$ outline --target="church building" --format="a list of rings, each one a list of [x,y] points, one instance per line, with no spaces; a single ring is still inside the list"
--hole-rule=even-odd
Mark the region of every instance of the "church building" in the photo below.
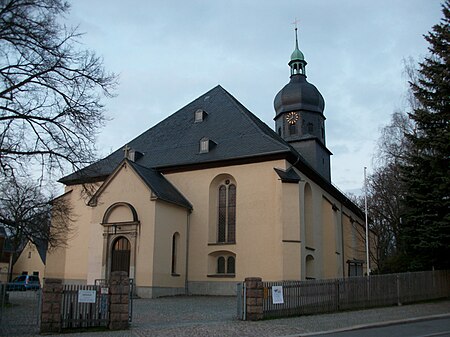
[[[65,246],[48,253],[45,277],[63,278],[65,282],[92,284],[98,279],[107,279],[112,271],[125,270],[134,281],[138,297],[153,297],[180,294],[201,294],[230,295],[236,292],[236,283],[253,276],[267,281],[321,279],[362,275],[366,270],[363,214],[359,208],[331,184],[330,160],[331,152],[326,146],[324,100],[318,89],[307,81],[305,57],[299,49],[296,35],[296,44],[289,63],[291,80],[274,96],[275,130],[269,127],[221,86],[213,88],[103,159],[60,180],[65,186],[64,198],[73,208],[73,232]],[[85,188],[93,191],[87,199]]]

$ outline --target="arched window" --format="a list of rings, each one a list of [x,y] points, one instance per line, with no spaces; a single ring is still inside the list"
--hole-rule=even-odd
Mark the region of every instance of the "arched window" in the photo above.
[[[235,274],[235,258],[231,256],[227,258],[227,274]]]
[[[219,186],[218,207],[218,234],[217,241],[220,243],[235,243],[236,225],[236,187],[234,184],[230,184],[230,181],[227,179],[224,184]]]
[[[208,277],[233,278],[235,277],[236,269],[236,254],[230,251],[221,250],[219,251],[211,252],[208,256]]]
[[[225,256],[221,256],[217,258],[217,274],[235,274],[235,257],[233,256],[223,257]]]
[[[177,270],[177,261],[178,249],[179,239],[179,235],[178,233],[174,233],[172,237],[172,258],[171,271],[172,275],[178,275]]]
[[[225,272],[225,258],[221,256],[217,260],[217,273],[220,274],[224,274]]]
[[[314,257],[311,255],[307,255],[306,258],[305,263],[306,261],[306,273],[305,278],[308,279],[315,279],[315,274]]]
[[[313,209],[312,190],[309,184],[307,182],[305,185],[304,193],[304,197],[305,227],[305,243],[307,247],[313,247],[314,245],[314,238],[313,215]]]

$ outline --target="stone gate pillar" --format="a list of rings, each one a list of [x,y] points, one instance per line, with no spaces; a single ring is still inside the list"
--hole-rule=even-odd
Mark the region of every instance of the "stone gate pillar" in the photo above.
[[[62,280],[60,279],[44,278],[44,285],[42,291],[42,303],[41,316],[40,333],[57,333],[61,331],[61,308],[63,288]]]
[[[252,277],[250,278],[246,278],[244,282],[246,287],[246,319],[251,321],[262,320],[263,318],[263,301],[264,293],[263,288],[262,279],[258,277]]]
[[[129,326],[129,320],[128,322],[129,314],[129,296],[130,288],[129,279],[125,271],[118,271],[112,273],[109,281],[110,293],[110,318],[109,329],[114,330],[118,330],[127,329]]]

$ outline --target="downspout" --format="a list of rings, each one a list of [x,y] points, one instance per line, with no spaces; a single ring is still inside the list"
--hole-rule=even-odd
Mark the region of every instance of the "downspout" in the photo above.
[[[342,278],[345,278],[345,261],[344,246],[345,248],[344,241],[344,234],[343,217],[343,213],[342,208],[343,210],[343,205],[341,202],[340,213],[340,219],[341,237],[341,248],[342,266]]]
[[[185,272],[185,295],[188,295],[189,293],[188,279],[189,257],[189,242],[190,222],[190,215],[191,211],[189,211],[187,215],[186,232],[186,253]]]

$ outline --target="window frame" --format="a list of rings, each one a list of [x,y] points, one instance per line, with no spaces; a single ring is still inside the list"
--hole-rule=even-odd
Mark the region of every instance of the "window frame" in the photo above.
[[[205,138],[207,137],[200,139],[199,152],[202,153],[207,153],[209,152],[210,144],[209,138]]]
[[[215,257],[215,273],[213,274],[208,274],[207,277],[233,278],[237,277],[236,276],[236,256],[231,253],[227,253],[223,254],[223,253]]]
[[[228,179],[223,183],[219,184],[217,191],[218,191],[217,216],[217,227],[216,244],[236,244],[236,211],[237,205],[236,201],[237,195],[237,189],[236,185]]]
[[[180,238],[180,234],[176,231],[172,236],[172,241],[171,260],[171,275],[174,276],[181,276],[178,272],[178,255]]]

